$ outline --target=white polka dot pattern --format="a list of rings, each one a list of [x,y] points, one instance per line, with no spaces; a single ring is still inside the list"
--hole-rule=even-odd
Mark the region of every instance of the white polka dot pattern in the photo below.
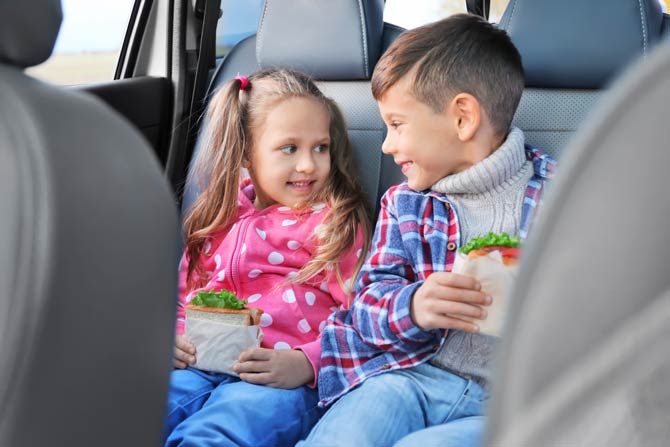
[[[306,333],[310,331],[311,329],[310,325],[309,324],[306,319],[301,319],[298,323],[297,327],[298,329],[301,333]]]
[[[212,275],[202,287],[196,290],[233,290],[241,298],[247,300],[249,306],[263,309],[259,324],[263,329],[263,340],[261,346],[267,348],[288,349],[315,341],[319,333],[325,326],[325,319],[346,298],[336,280],[332,282],[332,299],[328,289],[332,276],[330,272],[324,272],[303,284],[296,284],[292,281],[310,260],[319,243],[315,235],[315,228],[323,229],[324,216],[329,208],[327,204],[315,204],[305,209],[297,210],[279,205],[261,211],[254,209],[251,195],[241,196],[240,220],[230,230],[215,233],[203,243],[203,255],[205,249],[209,251],[203,259],[206,263],[203,269],[213,271]],[[355,260],[353,254],[359,246],[347,253],[340,265],[345,278],[349,277]],[[185,290],[183,296],[192,291],[184,288],[185,275],[180,271],[180,290]],[[193,295],[188,295],[184,303],[189,302]],[[244,193],[253,192],[253,188],[247,188]]]
[[[260,322],[260,326],[263,327],[267,327],[273,324],[273,320],[272,316],[268,313],[266,312],[261,315]]]
[[[275,265],[282,264],[284,261],[284,256],[277,252],[271,252],[268,256],[267,260],[270,264]]]
[[[296,297],[294,292],[292,289],[288,289],[282,293],[282,298],[284,302],[289,303],[293,303],[296,301]]]

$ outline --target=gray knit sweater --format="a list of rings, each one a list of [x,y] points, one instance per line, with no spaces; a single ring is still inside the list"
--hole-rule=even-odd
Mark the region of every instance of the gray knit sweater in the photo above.
[[[445,177],[432,186],[432,190],[445,194],[452,203],[459,222],[462,244],[473,238],[492,232],[506,232],[511,235],[516,235],[519,231],[522,207],[526,186],[533,173],[532,163],[526,160],[524,148],[524,137],[521,129],[513,128],[502,145],[487,158],[464,171]],[[430,362],[435,365],[475,381],[486,388],[490,377],[490,364],[497,337],[453,330],[449,332],[443,347]]]

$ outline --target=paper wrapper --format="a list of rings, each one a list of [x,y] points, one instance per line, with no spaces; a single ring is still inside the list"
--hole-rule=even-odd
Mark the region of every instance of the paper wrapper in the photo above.
[[[199,370],[224,373],[236,376],[239,375],[232,371],[233,364],[238,360],[240,353],[249,348],[259,347],[263,336],[262,331],[259,325],[242,326],[228,324],[186,316],[185,325],[185,337],[196,346],[196,362],[193,366]]]
[[[509,295],[517,273],[517,266],[506,266],[502,261],[502,254],[498,251],[493,251],[484,256],[472,259],[459,251],[453,265],[452,272],[473,277],[481,283],[482,291],[492,297],[492,304],[485,308],[488,314],[485,320],[471,320],[480,327],[480,333],[495,336],[500,336],[509,304]]]

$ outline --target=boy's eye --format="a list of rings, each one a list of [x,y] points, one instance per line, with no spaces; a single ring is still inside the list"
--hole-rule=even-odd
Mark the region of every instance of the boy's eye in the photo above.
[[[323,153],[328,152],[329,148],[329,145],[325,144],[323,144],[316,146],[314,149],[315,152],[319,153]]]
[[[297,149],[297,147],[293,145],[289,145],[287,146],[281,147],[280,150],[284,153],[290,155],[295,153]]]
[[[390,125],[393,129],[397,129],[401,124],[402,123],[396,122],[392,122]]]

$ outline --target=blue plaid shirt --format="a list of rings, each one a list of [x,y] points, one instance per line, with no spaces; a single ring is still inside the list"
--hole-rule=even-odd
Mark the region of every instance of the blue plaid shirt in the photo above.
[[[332,314],[322,334],[322,362],[318,382],[321,405],[327,405],[371,376],[392,370],[412,367],[430,360],[439,349],[445,338],[446,330],[424,331],[414,324],[410,315],[410,305],[413,294],[428,276],[434,272],[451,270],[460,242],[460,229],[452,205],[445,195],[432,191],[416,192],[403,183],[391,188],[384,194],[370,253],[357,279],[356,297],[350,309]],[[545,182],[554,176],[555,162],[552,158],[527,145],[526,157],[533,162],[534,174],[527,185],[522,210],[520,237],[525,238],[533,218],[539,207]]]

